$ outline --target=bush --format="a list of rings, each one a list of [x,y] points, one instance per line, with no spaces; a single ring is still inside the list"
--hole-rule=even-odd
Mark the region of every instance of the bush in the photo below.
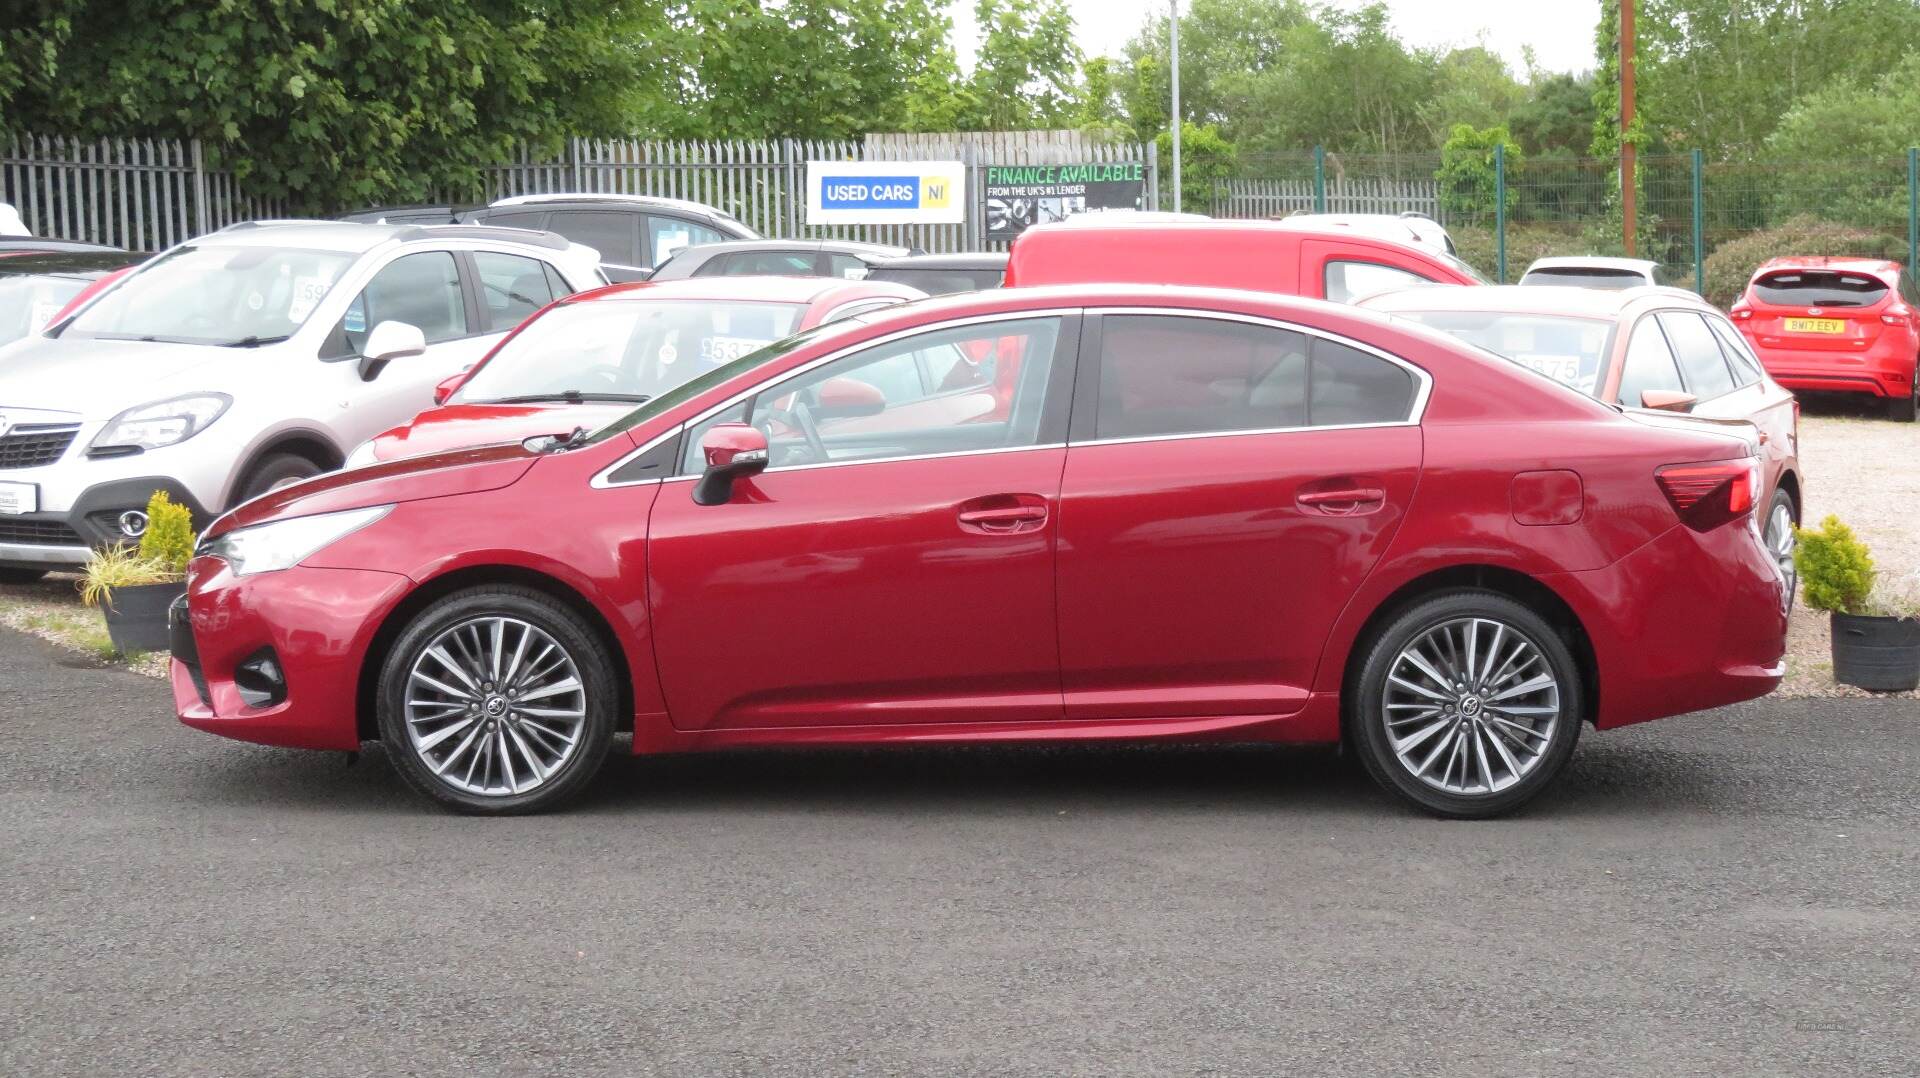
[[[1524,153],[1504,124],[1479,131],[1467,124],[1454,124],[1442,148],[1442,162],[1436,174],[1443,211],[1451,218],[1493,219],[1498,198],[1498,183],[1495,156],[1496,147],[1504,147],[1506,180],[1505,211],[1510,217],[1518,204],[1516,177],[1524,171]]]
[[[1823,521],[1819,530],[1798,529],[1795,563],[1808,605],[1815,609],[1848,614],[1868,613],[1868,598],[1873,588],[1874,566],[1869,550],[1837,516],[1829,515]]]
[[[1906,260],[1907,250],[1905,239],[1877,231],[1847,226],[1805,215],[1790,218],[1780,225],[1720,244],[1705,261],[1706,299],[1719,307],[1729,307],[1740,296],[1757,268],[1771,258],[1787,256],[1847,256]]]
[[[148,524],[139,545],[139,556],[175,577],[183,577],[192,555],[195,538],[191,524],[191,514],[188,508],[172,501],[166,491],[155,491],[146,508]]]

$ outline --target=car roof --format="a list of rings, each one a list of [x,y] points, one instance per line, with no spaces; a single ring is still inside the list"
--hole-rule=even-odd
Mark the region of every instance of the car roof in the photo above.
[[[916,269],[997,270],[1004,269],[1010,257],[1006,252],[963,252],[954,253],[908,255],[878,259],[873,262],[874,269]]]
[[[22,254],[16,257],[0,258],[0,276],[15,276],[79,274],[94,275],[137,264],[150,257],[146,254],[109,250],[83,251]]]
[[[70,252],[74,253],[93,252],[119,252],[122,248],[85,242],[26,236],[0,236],[0,254],[12,255],[24,252]]]
[[[1678,304],[1701,309],[1713,309],[1697,295],[1677,288],[1646,285],[1626,289],[1612,290],[1560,285],[1531,286],[1493,285],[1473,288],[1413,288],[1384,293],[1361,300],[1357,306],[1386,313],[1448,311],[1554,315],[1612,320],[1637,304],[1660,302],[1664,305]]]
[[[1652,260],[1610,256],[1550,256],[1537,259],[1528,266],[1526,273],[1539,269],[1588,268],[1631,271],[1643,273],[1650,277],[1659,264]]]
[[[689,246],[676,253],[697,252],[709,257],[716,254],[768,250],[792,250],[819,251],[871,257],[902,257],[910,254],[909,248],[858,241],[828,239],[758,239],[723,241]]]
[[[564,302],[571,303],[623,298],[656,300],[679,299],[706,301],[765,302],[808,304],[841,298],[854,299],[865,296],[888,297],[910,300],[923,297],[924,293],[910,286],[888,282],[858,281],[835,277],[723,276],[655,281],[626,282],[597,288],[568,297]]]
[[[307,248],[359,255],[389,242],[413,242],[441,239],[479,239],[564,250],[571,244],[556,233],[485,225],[376,224],[357,222],[296,219],[242,222],[188,242],[194,245]]]
[[[674,208],[706,215],[731,216],[715,207],[689,200],[656,196],[613,193],[560,192],[556,193],[528,194],[505,197],[489,203],[487,209],[561,202],[588,202],[626,204],[636,207]]]
[[[1755,272],[1756,279],[1760,274],[1782,270],[1807,269],[1824,269],[1875,274],[1898,274],[1903,267],[1899,262],[1883,259],[1841,256],[1784,256],[1771,259],[1761,265]]]
[[[1434,220],[1423,215],[1412,217],[1401,215],[1354,213],[1294,213],[1275,221],[1290,230],[1343,230],[1359,234],[1413,243],[1424,247],[1444,249],[1444,245],[1429,236],[1432,232],[1444,237],[1447,231]]]

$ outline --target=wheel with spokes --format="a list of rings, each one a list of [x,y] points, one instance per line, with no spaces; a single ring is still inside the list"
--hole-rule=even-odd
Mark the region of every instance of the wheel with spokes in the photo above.
[[[1501,594],[1463,589],[1423,600],[1394,617],[1367,649],[1349,708],[1348,731],[1369,773],[1385,788],[1433,815],[1480,819],[1511,811],[1544,790],[1571,757],[1583,721],[1581,676],[1569,650],[1553,627],[1527,606]]]
[[[429,606],[409,623],[387,655],[380,684],[378,715],[383,743],[404,777],[418,790],[456,811],[480,814],[528,813],[552,808],[575,796],[591,780],[606,756],[619,696],[612,661],[580,615],[540,591],[512,586],[488,586],[455,593]]]
[[[1792,496],[1786,490],[1776,489],[1770,503],[1763,529],[1763,541],[1768,551],[1774,558],[1785,580],[1789,607],[1794,603],[1797,586],[1797,571],[1794,557],[1796,542],[1795,533],[1797,515]]]

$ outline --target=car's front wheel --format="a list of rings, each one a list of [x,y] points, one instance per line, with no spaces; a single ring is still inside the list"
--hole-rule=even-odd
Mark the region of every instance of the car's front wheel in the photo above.
[[[609,746],[620,696],[615,668],[604,646],[581,615],[549,596],[529,588],[503,585],[472,588],[440,599],[415,616],[392,646],[383,666],[377,705],[382,740],[402,775],[419,791],[455,811],[478,814],[514,814],[548,810],[578,795],[600,768]]]
[[[1450,818],[1484,818],[1512,811],[1541,792],[1569,761],[1580,732],[1583,694],[1578,667],[1560,635],[1535,611],[1503,594],[1461,589],[1424,599],[1394,616],[1366,650],[1349,705],[1348,732],[1365,767],[1383,787],[1425,811]]]

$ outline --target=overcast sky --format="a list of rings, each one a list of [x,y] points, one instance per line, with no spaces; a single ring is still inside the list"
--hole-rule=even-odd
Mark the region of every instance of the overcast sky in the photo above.
[[[1400,38],[1416,46],[1441,47],[1473,44],[1482,34],[1519,76],[1524,74],[1522,49],[1530,45],[1540,66],[1548,71],[1581,71],[1594,67],[1593,33],[1599,19],[1599,0],[1386,0]],[[1166,0],[1068,0],[1075,16],[1079,44],[1087,55],[1117,54],[1142,24],[1149,9],[1166,10]],[[956,0],[951,9],[962,62],[970,67],[975,38],[972,0]],[[1332,0],[1337,7],[1358,7],[1364,0]]]

